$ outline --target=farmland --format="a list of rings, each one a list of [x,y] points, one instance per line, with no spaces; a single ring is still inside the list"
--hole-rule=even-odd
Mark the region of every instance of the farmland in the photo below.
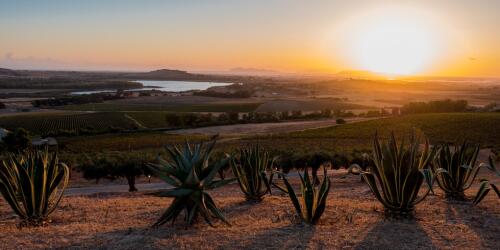
[[[99,103],[95,104],[69,105],[63,107],[62,110],[85,111],[108,111],[106,112],[115,111],[159,111],[182,112],[251,112],[257,109],[260,103],[218,103],[196,104],[170,105],[133,104],[108,103]]]
[[[277,134],[265,136],[250,137],[242,139],[240,143],[257,143],[262,144],[269,148],[291,151],[305,151],[328,150],[339,151],[343,152],[355,149],[370,149],[372,136],[377,132],[385,138],[392,130],[398,135],[409,135],[414,129],[419,135],[423,134],[429,139],[431,143],[441,143],[460,142],[465,139],[471,142],[480,144],[483,147],[492,147],[496,148],[500,147],[500,113],[442,113],[438,114],[426,114],[384,118],[338,126],[294,132],[286,134]]]
[[[135,125],[133,121],[125,117],[123,113],[111,112],[105,112],[101,113],[87,113],[71,114],[67,113],[47,114],[38,113],[40,114],[20,115],[0,117],[0,126],[9,130],[14,130],[17,128],[22,127],[36,135],[46,135],[57,134],[63,131],[67,133],[74,134],[79,133],[82,129],[95,131],[95,132],[107,130],[112,128],[121,129],[132,129]]]
[[[426,114],[384,118],[324,128],[307,130],[289,133],[255,136],[248,135],[229,138],[223,135],[223,139],[219,144],[219,149],[231,150],[242,145],[255,144],[260,144],[269,149],[297,152],[331,151],[340,152],[350,152],[354,149],[370,149],[372,136],[378,131],[381,136],[387,136],[391,130],[398,135],[408,135],[414,129],[420,134],[424,133],[431,143],[450,142],[459,142],[464,139],[477,143],[484,147],[500,148],[500,113],[444,113],[442,114]],[[83,140],[78,137],[61,139],[68,147],[77,150],[109,150],[140,149],[161,147],[162,143],[171,143],[170,138],[192,138],[197,139],[206,138],[210,135],[172,135],[165,132],[144,132],[131,134],[122,134],[118,136],[112,134],[87,137]],[[155,118],[160,122],[160,118]]]

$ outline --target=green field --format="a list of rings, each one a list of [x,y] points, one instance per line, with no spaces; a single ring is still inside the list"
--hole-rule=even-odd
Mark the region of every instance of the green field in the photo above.
[[[398,137],[403,135],[408,136],[414,129],[420,135],[425,135],[431,143],[443,143],[460,142],[464,139],[471,142],[476,143],[484,147],[489,147],[500,148],[500,113],[443,113],[441,114],[430,114],[412,115],[386,118],[331,127],[269,136],[264,136],[242,139],[239,144],[257,143],[261,144],[267,148],[289,151],[315,151],[319,150],[348,151],[355,149],[370,149],[373,136],[377,131],[383,137],[387,137],[393,130]]]
[[[104,103],[100,103],[96,104],[67,105],[60,108],[64,110],[83,111],[108,111],[106,112],[115,111],[157,111],[180,112],[251,112],[256,110],[261,103],[232,103],[210,104],[190,104],[176,105],[168,104],[170,105],[148,104],[126,104]]]
[[[87,136],[67,137],[62,137],[58,138],[59,146],[60,150],[76,153],[81,152],[99,152],[104,150],[113,151],[145,150],[150,149],[154,151],[159,151],[166,145],[176,143],[182,143],[187,140],[195,142],[208,139],[209,137],[197,135],[190,136],[169,134],[162,132],[138,132],[136,133],[114,134],[107,134]]]
[[[55,134],[61,131],[65,131],[71,133],[76,133],[83,129],[91,129],[95,131],[100,131],[108,129],[112,127],[124,129],[132,129],[136,124],[130,119],[126,117],[124,113],[114,112],[98,112],[100,113],[72,114],[62,113],[52,114],[36,113],[38,114],[20,115],[0,117],[0,127],[10,130],[14,130],[18,128],[24,128],[34,135],[46,135]]]
[[[459,142],[465,138],[484,147],[491,147],[500,148],[500,113],[449,113],[447,114],[429,114],[394,117],[342,125],[338,126],[270,136],[258,136],[223,140],[218,145],[218,150],[230,151],[249,144],[259,144],[270,150],[280,150],[294,152],[314,152],[318,151],[349,152],[355,149],[371,149],[371,141],[376,131],[383,137],[387,137],[392,130],[399,136],[410,134],[414,128],[420,134],[424,133],[431,143],[450,142]],[[63,140],[69,148],[76,150],[132,150],[148,148],[160,148],[165,144],[180,142],[185,139],[198,140],[206,137],[200,136],[183,136],[171,135],[161,132],[112,135],[104,135],[68,138]]]

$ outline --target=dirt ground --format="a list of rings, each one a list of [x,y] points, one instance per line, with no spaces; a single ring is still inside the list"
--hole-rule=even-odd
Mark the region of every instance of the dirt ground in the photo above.
[[[333,126],[337,125],[336,119],[320,119],[322,120],[300,121],[291,121],[275,123],[240,124],[219,126],[214,126],[188,129],[184,129],[168,131],[168,133],[179,134],[207,134],[211,135],[216,134],[222,134],[226,136],[237,135],[251,135],[262,134],[285,133],[325,127]],[[346,122],[349,123],[371,120],[376,118],[345,118]]]
[[[472,207],[469,203],[447,202],[440,191],[434,196],[428,196],[416,209],[417,220],[400,222],[386,221],[381,217],[382,207],[375,199],[366,185],[356,175],[342,179],[343,173],[336,173],[331,176],[332,187],[328,200],[327,208],[318,225],[310,226],[299,224],[294,216],[293,206],[288,198],[277,190],[258,204],[246,203],[236,184],[229,185],[211,192],[218,205],[231,223],[231,227],[217,221],[215,229],[201,222],[188,229],[180,220],[173,225],[165,225],[155,229],[150,227],[170,203],[171,199],[156,197],[143,193],[127,194],[99,194],[88,196],[77,196],[65,197],[61,202],[59,207],[52,215],[53,222],[49,226],[40,228],[16,228],[17,219],[2,199],[0,203],[0,249],[209,249],[391,249],[497,249],[500,244],[500,210],[498,198],[492,193],[477,207]],[[471,197],[475,191],[470,189],[467,194]]]

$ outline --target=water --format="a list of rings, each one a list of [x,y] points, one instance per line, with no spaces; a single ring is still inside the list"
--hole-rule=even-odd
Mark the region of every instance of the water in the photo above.
[[[155,89],[155,90],[171,92],[180,92],[194,90],[205,90],[211,87],[220,86],[225,86],[233,84],[231,83],[209,82],[180,81],[167,81],[145,80],[140,80],[135,82],[141,83],[145,87],[138,89],[130,89],[125,91],[132,91],[151,90]],[[72,95],[95,94],[96,93],[111,93],[116,92],[116,89],[111,89],[109,90],[83,91],[71,92]]]

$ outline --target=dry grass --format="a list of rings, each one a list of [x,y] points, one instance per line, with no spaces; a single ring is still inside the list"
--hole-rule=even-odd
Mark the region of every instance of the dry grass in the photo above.
[[[417,220],[413,222],[398,222],[384,221],[381,215],[382,207],[374,198],[366,186],[356,176],[340,179],[340,174],[335,174],[327,208],[318,226],[313,227],[297,224],[289,198],[275,191],[275,195],[266,197],[262,203],[256,204],[246,203],[237,186],[230,185],[213,192],[216,201],[232,224],[232,228],[218,222],[215,229],[203,223],[196,224],[193,228],[186,228],[180,220],[174,225],[166,225],[156,229],[149,228],[170,203],[170,199],[143,194],[104,194],[85,197],[65,197],[52,216],[53,224],[43,228],[16,228],[17,220],[5,203],[0,200],[0,249],[43,249],[47,248],[66,249],[215,249],[340,249],[403,249],[426,248],[459,249],[497,248],[500,244],[500,211],[498,200],[494,195],[490,195],[477,207],[472,207],[467,203],[450,203],[443,200],[441,192],[436,196],[430,196],[422,203],[417,206]],[[475,191],[468,191],[469,197]]]

